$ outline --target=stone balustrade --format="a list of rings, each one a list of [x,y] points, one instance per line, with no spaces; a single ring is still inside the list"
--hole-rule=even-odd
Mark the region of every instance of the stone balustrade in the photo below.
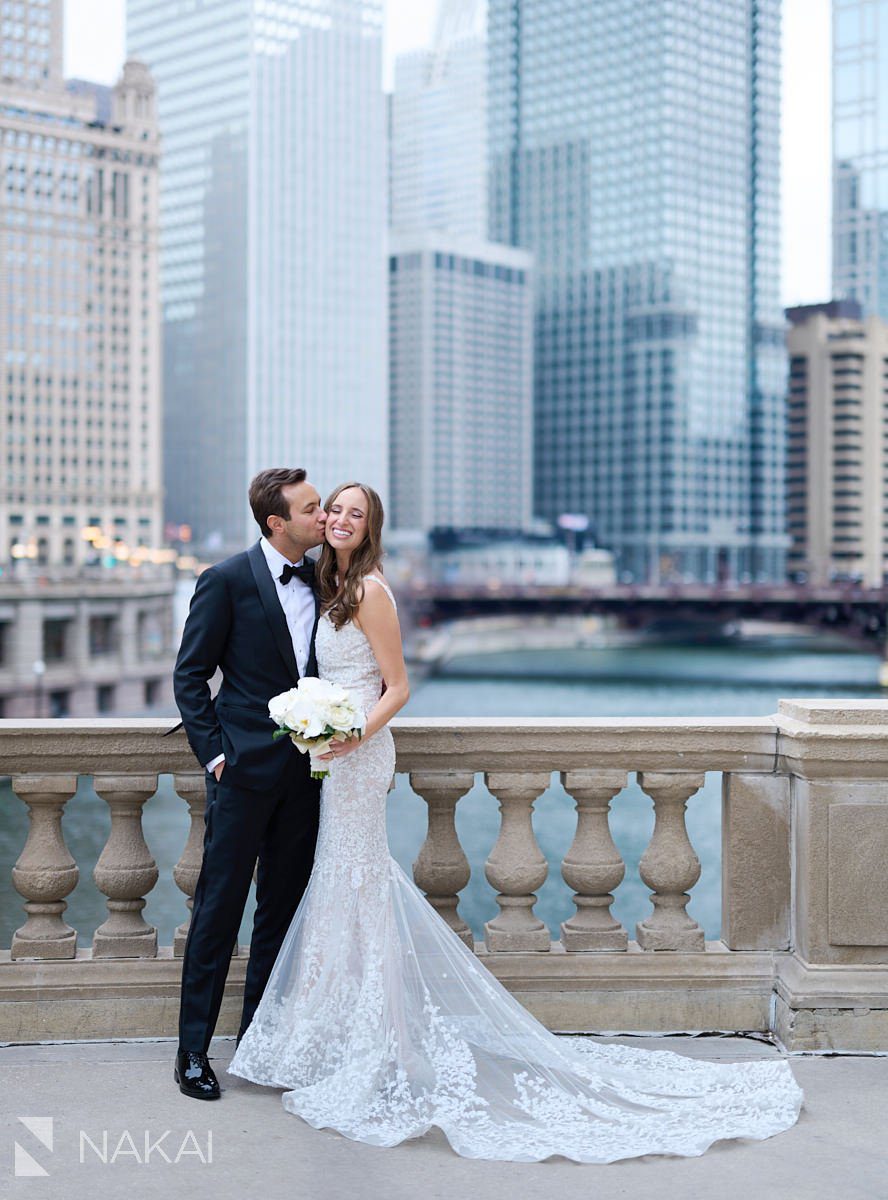
[[[552,1029],[579,1031],[753,1030],[773,1033],[792,1050],[888,1050],[888,701],[782,701],[776,716],[751,719],[401,720],[394,723],[399,768],[428,809],[428,833],[414,865],[414,879],[444,920],[470,946],[473,937],[458,907],[471,870],[456,831],[456,808],[481,774],[501,824],[484,871],[492,892],[484,942],[473,947],[496,976]],[[0,1040],[169,1035],[175,1033],[180,965],[201,856],[205,783],[181,733],[163,738],[171,722],[154,720],[36,721],[0,721],[0,768],[29,814],[29,833],[16,863],[3,863],[23,901],[23,921],[0,958]],[[81,775],[92,776],[96,794],[108,805],[108,836],[92,876],[107,901],[108,916],[93,933],[91,949],[80,948],[64,913],[80,872],[65,842],[64,818]],[[157,933],[142,914],[159,872],[142,830],[142,814],[156,792],[158,774],[170,774],[182,804],[182,852],[172,874],[183,895],[183,919],[170,946],[158,946]],[[700,865],[685,823],[707,771],[722,775],[722,928],[720,940],[708,943],[692,912]],[[551,931],[535,912],[537,893],[550,871],[534,832],[534,806],[555,773],[576,806],[575,836],[560,868],[576,912]],[[638,869],[650,892],[650,911],[629,934],[610,909],[627,872],[608,823],[632,772],[651,803],[655,827]],[[248,947],[233,957],[219,1031],[234,1031]]]

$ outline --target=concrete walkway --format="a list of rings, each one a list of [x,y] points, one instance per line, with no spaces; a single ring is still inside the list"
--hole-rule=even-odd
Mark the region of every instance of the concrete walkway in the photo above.
[[[460,1160],[437,1132],[393,1149],[374,1149],[310,1127],[283,1111],[276,1091],[257,1087],[222,1073],[233,1052],[232,1039],[217,1039],[211,1053],[225,1091],[220,1102],[200,1103],[181,1096],[172,1079],[174,1044],[168,1041],[75,1043],[0,1047],[0,1195],[7,1197],[145,1200],[162,1197],[256,1200],[548,1200],[792,1200],[888,1200],[888,1057],[793,1057],[793,1069],[806,1094],[806,1106],[795,1129],[762,1143],[722,1142],[695,1160],[651,1157],[602,1166],[581,1166],[561,1159],[533,1165]],[[630,1045],[672,1049],[695,1057],[732,1060],[773,1056],[777,1050],[754,1040],[734,1038],[631,1038]],[[15,1178],[15,1143],[49,1174]],[[145,1140],[154,1143],[168,1132],[145,1164]],[[106,1130],[109,1161],[118,1148],[116,1162],[100,1161]],[[26,1128],[20,1117],[45,1119]],[[50,1121],[52,1117],[52,1149],[47,1149]]]

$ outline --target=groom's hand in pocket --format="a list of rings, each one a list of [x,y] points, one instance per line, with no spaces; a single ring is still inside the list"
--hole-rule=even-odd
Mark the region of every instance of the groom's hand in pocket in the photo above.
[[[226,765],[224,760],[217,764],[214,769],[214,775],[217,782],[220,781],[221,777]]]

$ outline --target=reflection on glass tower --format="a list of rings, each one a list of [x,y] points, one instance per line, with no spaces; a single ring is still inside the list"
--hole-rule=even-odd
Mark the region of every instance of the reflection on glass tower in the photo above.
[[[565,512],[586,514],[600,543],[613,549],[625,579],[782,579],[785,554],[783,471],[785,356],[779,292],[779,0],[635,0],[489,0],[490,237],[530,249],[536,257],[535,412],[535,509],[550,520]]]
[[[888,0],[835,0],[833,7],[833,290],[836,297],[857,299],[866,315],[879,315],[888,320]]]
[[[128,39],[155,73],[162,140],[161,234],[165,364],[165,472],[167,520],[192,524],[198,547],[219,555],[256,534],[245,502],[251,474],[265,466],[305,466],[322,492],[347,478],[362,478],[387,491],[385,111],[381,82],[382,0],[217,0],[210,4],[183,4],[176,0],[128,0]]]

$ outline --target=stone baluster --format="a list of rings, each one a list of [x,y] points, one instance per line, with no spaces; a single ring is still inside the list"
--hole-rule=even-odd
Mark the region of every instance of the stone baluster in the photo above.
[[[499,837],[485,865],[486,878],[498,892],[496,899],[501,912],[485,926],[487,949],[493,952],[526,951],[549,951],[551,944],[549,931],[533,912],[537,890],[545,881],[548,871],[547,863],[535,839],[532,823],[533,803],[550,785],[549,773],[517,772],[493,772],[485,775],[486,786],[499,802],[501,821]]]
[[[29,808],[29,831],[25,846],[12,872],[13,885],[25,900],[26,922],[13,935],[10,958],[71,959],[76,956],[76,932],[61,917],[67,906],[65,898],[77,886],[79,870],[66,846],[61,826],[65,803],[76,793],[77,781],[76,775],[21,775],[13,778],[12,789]]]
[[[701,951],[705,950],[703,930],[686,911],[690,891],[701,875],[700,863],[687,835],[685,813],[687,800],[704,785],[704,773],[666,772],[647,772],[639,774],[639,784],[654,803],[655,825],[651,840],[640,861],[640,877],[652,891],[653,910],[647,919],[636,926],[638,945],[644,950]]]
[[[576,800],[577,824],[574,840],[562,863],[562,876],[575,893],[576,914],[561,925],[562,943],[567,951],[596,951],[627,950],[628,934],[610,912],[614,891],[624,877],[625,865],[611,837],[608,816],[611,799],[626,786],[627,772],[616,770],[583,770],[562,773],[561,778],[565,790]]]
[[[109,918],[94,932],[93,957],[155,957],[157,952],[157,929],[146,922],[141,914],[145,906],[144,896],[153,888],[158,878],[158,869],[145,841],[142,829],[142,806],[156,792],[156,775],[101,775],[94,778],[94,790],[110,806],[111,830],[93,873],[96,885],[108,898]]]
[[[457,802],[473,787],[474,777],[470,772],[442,772],[414,772],[410,776],[411,787],[427,803],[428,815],[427,835],[413,867],[414,881],[424,891],[428,900],[455,933],[471,948],[473,944],[472,932],[458,912],[458,894],[470,880],[470,866],[459,841],[455,827],[455,809]]]
[[[189,929],[194,896],[202,862],[202,850],[205,827],[204,816],[206,801],[206,772],[189,772],[173,775],[173,787],[177,794],[187,801],[189,813],[190,825],[187,839],[180,858],[173,869],[173,877],[176,884],[186,897],[188,916],[177,928],[174,935],[174,957],[183,956]]]

